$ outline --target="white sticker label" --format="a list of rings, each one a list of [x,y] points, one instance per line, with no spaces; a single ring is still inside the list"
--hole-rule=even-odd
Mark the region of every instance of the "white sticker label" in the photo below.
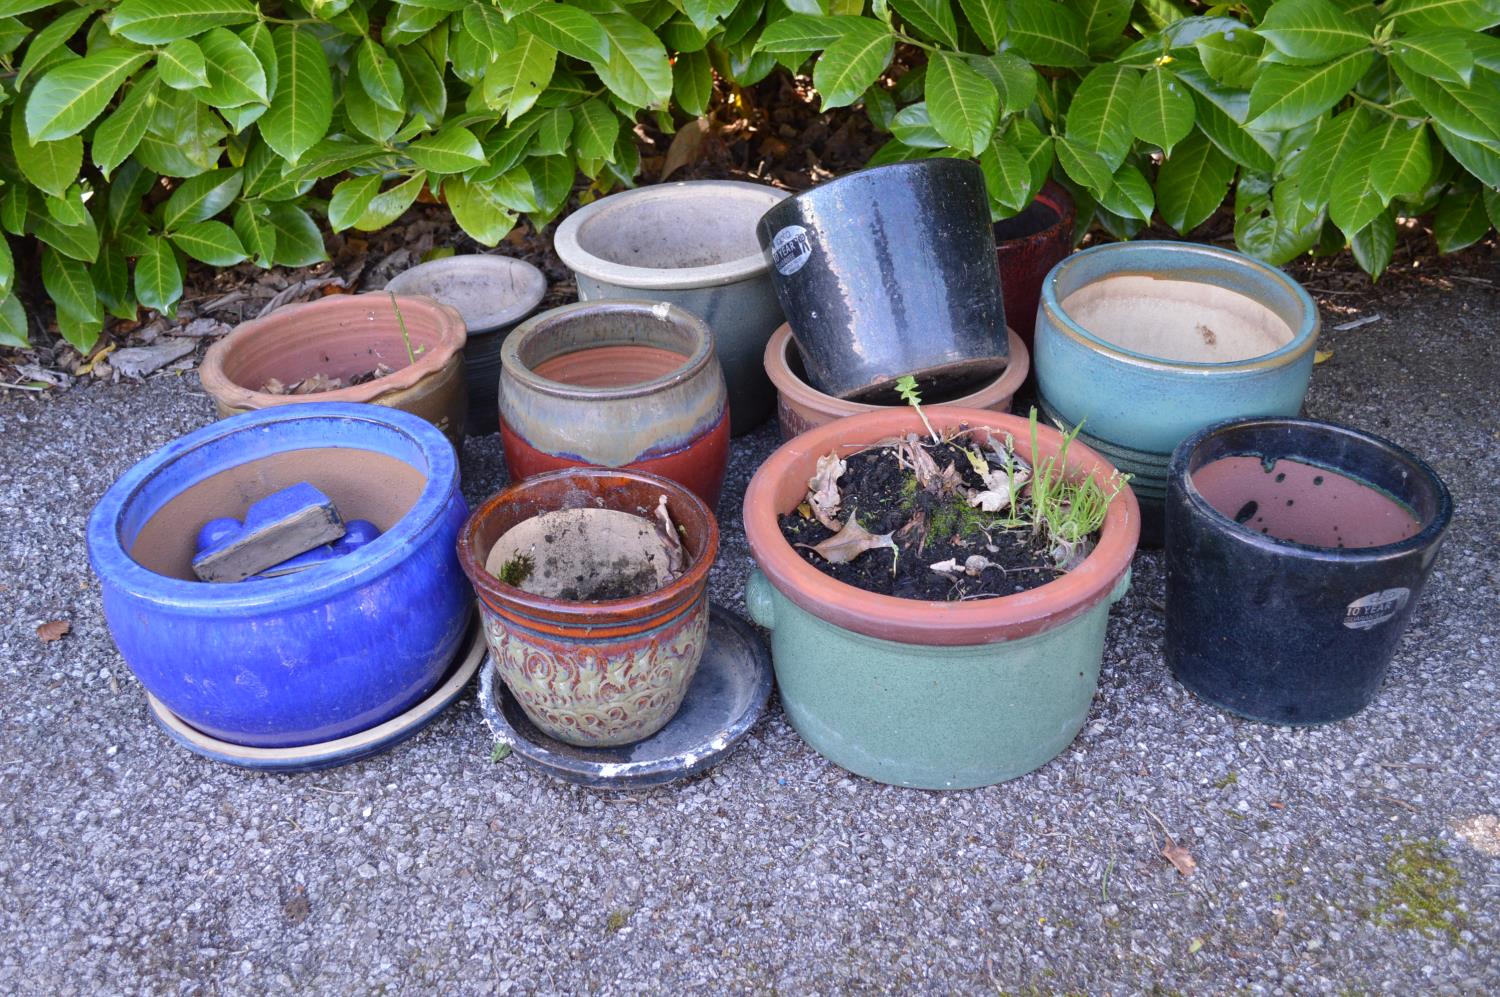
[[[1352,629],[1370,629],[1390,619],[1406,605],[1410,595],[1409,588],[1400,587],[1377,591],[1355,600],[1348,605],[1343,623],[1345,627]]]
[[[804,227],[799,225],[792,225],[783,228],[773,237],[771,251],[773,263],[779,273],[785,276],[793,274],[802,268],[810,257],[812,249]]]

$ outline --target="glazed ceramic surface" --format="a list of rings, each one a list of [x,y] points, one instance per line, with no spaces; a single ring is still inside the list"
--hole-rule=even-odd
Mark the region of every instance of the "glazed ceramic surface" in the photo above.
[[[463,360],[466,335],[462,317],[452,308],[423,297],[397,297],[417,362],[408,363],[406,343],[388,293],[377,292],[359,295],[331,295],[310,303],[283,306],[262,318],[243,323],[208,349],[200,369],[200,379],[222,416],[287,405],[333,402],[372,403],[411,412],[438,426],[456,446],[463,442],[466,407]],[[272,377],[288,385],[319,372],[344,379],[371,371],[381,362],[394,369],[394,373],[365,383],[307,395],[277,395],[261,390]]]
[[[723,608],[711,604],[706,649],[676,715],[652,737],[621,747],[578,747],[550,738],[532,723],[503,682],[494,680],[495,668],[487,667],[482,676],[480,700],[490,732],[526,761],[560,780],[602,789],[626,789],[667,784],[699,774],[724,759],[752,729],[764,712],[774,683],[770,655],[763,641],[751,626]]]
[[[1054,424],[1068,429],[1083,423],[1081,438],[1129,474],[1147,518],[1147,542],[1158,541],[1168,457],[1181,441],[1204,426],[1232,417],[1298,414],[1311,374],[1320,321],[1316,306],[1300,286],[1278,270],[1243,255],[1205,245],[1149,241],[1102,245],[1070,256],[1054,268],[1044,283],[1037,319],[1034,363],[1041,408]],[[1070,309],[1086,313],[1087,328]],[[1151,354],[1121,343],[1152,347]]]
[[[1054,181],[1049,180],[1028,207],[1018,215],[994,224],[994,232],[1005,313],[1010,329],[1018,335],[1028,350],[1032,349],[1037,312],[1043,281],[1054,266],[1073,251],[1075,206],[1067,191]]]
[[[661,474],[691,488],[712,507],[717,501],[728,459],[729,416],[725,383],[704,321],[679,308],[660,302],[606,300],[562,306],[537,316],[516,329],[502,346],[501,427],[507,466],[517,480],[546,471],[579,466],[630,467]]]
[[[710,329],[727,384],[733,434],[742,434],[761,424],[771,413],[774,395],[761,367],[761,355],[768,337],[784,319],[755,235],[756,221],[788,194],[764,185],[733,181],[709,180],[653,185],[615,194],[587,204],[561,221],[553,242],[562,261],[574,271],[581,301],[620,298],[666,301],[702,318]]]
[[[803,560],[781,535],[775,518],[800,503],[819,456],[835,450],[843,454],[897,434],[924,431],[916,412],[894,410],[863,414],[822,425],[782,445],[756,473],[745,496],[745,532],[761,574],[752,575],[745,597],[756,621],[772,630],[772,650],[783,706],[799,732],[814,748],[852,771],[880,781],[927,788],[965,788],[1003,781],[1042,765],[1066,747],[1086,719],[1102,657],[1107,607],[1124,593],[1138,533],[1138,507],[1128,488],[1114,498],[1096,548],[1079,567],[1050,583],[1017,595],[964,602],[928,602],[867,593],[828,577]],[[1029,439],[1027,420],[989,411],[933,406],[926,413],[938,431],[966,427]],[[1114,469],[1076,442],[1068,451],[1069,473],[1109,475]],[[1042,456],[1057,453],[1059,434],[1043,426],[1038,433]]]
[[[470,603],[452,546],[466,514],[453,447],[432,425],[407,413],[366,405],[321,403],[274,407],[213,424],[168,444],[124,473],[94,508],[88,527],[89,557],[101,584],[106,621],[124,659],[151,695],[182,721],[218,740],[256,747],[288,747],[329,741],[366,730],[406,711],[436,688],[454,659],[465,629]],[[384,534],[351,554],[287,577],[223,584],[192,581],[190,563],[197,529],[207,518],[242,515],[256,498],[305,480],[328,494],[344,515],[372,520]]]
[[[470,435],[484,435],[498,431],[498,388],[500,373],[500,346],[506,334],[539,306],[548,288],[542,271],[523,260],[491,254],[474,254],[431,260],[398,274],[385,287],[399,295],[423,295],[455,308],[462,316],[467,332],[464,360],[464,374],[468,401],[466,432]]]
[[[701,658],[708,634],[707,575],[718,549],[718,529],[710,511],[692,492],[665,478],[634,471],[586,468],[542,474],[508,488],[486,502],[466,523],[458,541],[459,560],[479,596],[486,637],[500,674],[530,720],[549,736],[576,745],[600,747],[630,743],[651,736],[675,715]],[[583,602],[543,597],[509,585],[484,569],[491,548],[509,529],[538,515],[562,509],[596,507],[650,517],[664,494],[673,520],[684,534],[688,563],[684,574],[659,590],[630,598]]]
[[[1005,367],[1007,347],[1005,317],[982,171],[972,162],[941,158],[865,169],[824,183],[775,205],[759,222],[758,232],[786,318],[802,351],[809,383],[827,395],[858,400],[906,375],[971,381],[997,375]]]
[[[819,392],[806,382],[801,358],[788,325],[782,325],[767,344],[764,361],[767,374],[778,392],[778,419],[782,439],[787,440],[800,433],[838,418],[881,409],[880,405],[844,400]],[[971,391],[951,399],[933,396],[927,390],[922,393],[930,402],[958,407],[1008,412],[1015,393],[1025,381],[1030,368],[1028,351],[1017,334],[1012,330],[1009,334],[1009,362],[1003,373]],[[906,405],[899,400],[891,404]]]
[[[1217,424],[1190,437],[1173,454],[1167,505],[1167,659],[1177,679],[1202,698],[1242,716],[1282,724],[1315,724],[1341,719],[1362,710],[1377,693],[1430,572],[1452,512],[1451,497],[1428,464],[1388,440],[1340,426],[1302,419],[1254,419]]]

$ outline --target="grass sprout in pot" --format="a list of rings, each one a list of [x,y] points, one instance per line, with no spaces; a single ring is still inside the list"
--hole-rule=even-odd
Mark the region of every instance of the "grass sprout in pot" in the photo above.
[[[310,303],[287,305],[240,325],[209,348],[199,371],[204,390],[214,399],[221,417],[284,405],[312,402],[372,403],[411,412],[438,426],[457,447],[463,443],[467,401],[463,374],[464,322],[457,310],[428,298],[395,296],[383,291],[357,295],[331,295]]]
[[[1081,439],[1129,474],[1143,510],[1143,543],[1159,544],[1168,461],[1175,447],[1195,431],[1224,419],[1253,416],[1294,416],[1299,413],[1311,374],[1320,322],[1316,305],[1300,285],[1275,268],[1238,253],[1206,245],[1147,241],[1101,245],[1072,255],[1053,268],[1043,286],[1033,359],[1041,409],[1056,426],[1084,425]]]
[[[501,430],[506,463],[513,478],[523,479],[542,472],[576,466],[628,467],[663,475],[689,487],[712,507],[717,502],[727,465],[730,430],[725,384],[708,328],[701,318],[669,303],[610,299],[566,305],[540,314],[519,326],[502,345]]]
[[[1363,709],[1377,694],[1429,574],[1453,510],[1449,492],[1430,466],[1394,443],[1354,429],[1303,419],[1268,418],[1224,422],[1196,433],[1177,448],[1172,458],[1167,501],[1167,658],[1175,677],[1198,696],[1238,715],[1278,724],[1319,724],[1346,718]]]
[[[778,420],[782,439],[787,440],[806,430],[843,417],[895,405],[905,405],[894,386],[861,402],[836,398],[814,389],[807,381],[802,357],[788,325],[782,325],[767,343],[764,361],[766,371],[778,393]],[[1028,350],[1014,331],[1009,331],[1009,363],[1001,373],[976,384],[942,378],[936,383],[918,383],[919,393],[931,403],[1009,413],[1014,394],[1024,383],[1030,368]]]
[[[718,548],[718,527],[707,506],[693,492],[666,478],[636,471],[586,468],[547,472],[511,486],[485,502],[465,524],[458,540],[459,559],[479,597],[486,635],[499,674],[528,717],[542,732],[569,744],[600,747],[634,742],[654,734],[675,715],[701,658],[708,633],[707,577]]]
[[[1061,185],[1050,179],[1029,205],[1018,214],[995,223],[993,227],[1005,313],[1010,327],[1021,339],[1029,351],[1032,347],[1038,306],[1043,282],[1053,266],[1070,254],[1073,248],[1075,207],[1071,197]]]
[[[472,607],[452,546],[468,511],[458,490],[458,465],[453,448],[439,430],[412,414],[370,405],[311,403],[271,408],[220,421],[174,441],[127,470],[95,506],[88,525],[89,559],[101,583],[105,619],[122,656],[148,692],[185,723],[224,742],[268,748],[322,743],[367,730],[406,711],[438,686],[456,658]],[[200,526],[219,517],[242,517],[256,500],[305,481],[329,496],[345,520],[368,519],[381,534],[353,552],[284,577],[217,584],[197,581],[191,568]]]
[[[860,401],[909,374],[928,382],[948,379],[975,384],[998,376],[1008,361],[1005,318],[988,199],[981,170],[972,162],[941,158],[871,168],[834,179],[779,203],[759,221],[758,232],[786,318],[801,350],[809,384],[830,396]]]
[[[883,782],[932,789],[980,787],[1013,778],[1041,766],[1067,748],[1083,724],[1096,690],[1109,606],[1124,594],[1139,528],[1136,500],[1113,467],[1086,447],[1033,420],[982,410],[937,406],[863,413],[818,426],[782,445],[755,473],[744,498],[744,528],[758,568],[747,581],[746,600],[754,620],[771,630],[774,667],[786,715],[811,747],[849,771]]]
[[[419,264],[393,277],[385,287],[398,295],[421,295],[457,309],[465,324],[468,337],[464,353],[464,376],[468,401],[465,431],[470,435],[484,435],[498,432],[498,387],[500,375],[500,345],[506,334],[538,307],[547,291],[546,278],[540,270],[524,260],[492,254],[476,254],[447,257]]]
[[[740,435],[763,423],[772,414],[773,394],[761,366],[761,354],[768,338],[784,319],[756,238],[756,221],[787,193],[761,184],[721,180],[704,180],[655,185],[614,194],[585,205],[561,221],[553,241],[559,257],[575,273],[580,300],[627,298],[670,302],[702,318],[711,330],[727,384],[733,434]]]

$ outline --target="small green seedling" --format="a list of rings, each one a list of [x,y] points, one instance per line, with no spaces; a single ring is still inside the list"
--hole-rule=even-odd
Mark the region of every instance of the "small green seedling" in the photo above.
[[[921,407],[921,399],[916,379],[913,375],[906,375],[897,380],[895,388],[900,397],[916,410],[923,423],[935,443],[940,443],[941,439],[932,426]]]
[[[394,292],[387,292],[390,296],[400,329],[408,357],[409,364],[415,364],[416,357],[406,324]]]
[[[1079,481],[1071,481],[1066,477],[1067,455],[1070,446],[1081,430],[1082,423],[1062,435],[1062,443],[1056,455],[1041,459],[1038,442],[1038,418],[1036,408],[1031,408],[1030,415],[1031,457],[1034,474],[1031,484],[1031,526],[1033,535],[1045,534],[1053,548],[1069,556],[1085,538],[1101,528],[1112,500],[1127,486],[1129,476],[1116,472],[1107,483],[1101,483],[1091,474]]]
[[[493,763],[501,762],[510,756],[512,752],[512,748],[510,744],[506,742],[497,740],[494,744],[493,748],[489,761]]]
[[[518,588],[531,576],[535,566],[534,558],[529,554],[521,553],[503,562],[497,576],[505,584]]]

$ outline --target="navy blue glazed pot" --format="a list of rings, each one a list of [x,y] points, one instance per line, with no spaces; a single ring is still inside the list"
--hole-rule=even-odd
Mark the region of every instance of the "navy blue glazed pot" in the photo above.
[[[946,394],[962,395],[995,378],[1008,364],[1008,341],[994,239],[982,171],[972,162],[942,158],[870,168],[837,178],[776,204],[761,217],[756,230],[783,310],[803,358],[810,385],[837,398],[864,401],[905,375],[943,382]]]
[[[1356,430],[1307,419],[1266,418],[1223,422],[1196,433],[1178,447],[1172,456],[1166,506],[1166,655],[1174,676],[1198,696],[1238,715],[1278,724],[1305,725],[1340,720],[1361,710],[1375,697],[1426,581],[1452,513],[1450,494],[1430,466],[1394,443]]]
[[[365,404],[311,403],[248,412],[177,439],[132,467],[106,493],[91,514],[88,530],[90,560],[101,583],[106,620],[122,656],[148,691],[182,721],[222,741],[257,747],[289,747],[324,742],[366,730],[411,708],[437,687],[459,652],[473,601],[453,551],[459,527],[467,516],[453,447],[439,430],[421,418],[390,408]],[[309,481],[329,496],[346,518],[372,520],[383,535],[353,553],[287,577],[226,584],[198,583],[189,567],[197,529],[210,518],[243,515],[251,501],[300,481]]]
[[[1169,456],[1181,441],[1204,426],[1235,417],[1298,415],[1309,383],[1320,325],[1317,307],[1305,290],[1282,272],[1248,256],[1208,245],[1146,241],[1100,245],[1070,256],[1053,268],[1043,284],[1035,331],[1034,370],[1043,415],[1062,429],[1084,424],[1079,438],[1127,474],[1142,508],[1142,546],[1159,545]]]

